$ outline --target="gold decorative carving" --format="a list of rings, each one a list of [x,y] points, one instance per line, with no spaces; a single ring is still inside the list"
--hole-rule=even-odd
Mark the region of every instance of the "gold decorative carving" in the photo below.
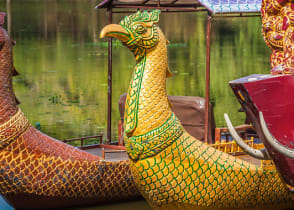
[[[262,3],[261,13],[262,21],[262,32],[265,41],[267,45],[271,48],[272,52],[270,57],[271,69],[272,67],[271,74],[294,74],[294,10],[294,3],[290,0],[263,0]]]
[[[20,136],[27,130],[30,125],[27,119],[24,115],[22,111],[19,109],[17,113],[6,122],[4,124],[0,125],[0,150],[7,146],[15,140]]]

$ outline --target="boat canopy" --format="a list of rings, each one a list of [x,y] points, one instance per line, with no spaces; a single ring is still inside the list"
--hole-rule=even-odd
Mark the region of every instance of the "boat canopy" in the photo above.
[[[182,10],[207,10],[214,15],[228,13],[226,14],[233,13],[259,13],[261,6],[261,0],[104,0],[95,8],[142,8],[154,8],[156,7],[160,9],[177,10],[181,9]]]

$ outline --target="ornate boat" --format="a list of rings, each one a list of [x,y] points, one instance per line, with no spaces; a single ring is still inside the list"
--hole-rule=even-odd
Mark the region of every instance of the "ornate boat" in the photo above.
[[[158,25],[160,10],[154,10],[149,13],[145,11],[126,16],[119,24],[111,24],[103,28],[100,35],[117,38],[135,55],[136,65],[126,98],[125,115],[124,114],[125,141],[128,154],[131,160],[131,167],[135,181],[143,195],[154,208],[168,208],[172,207],[181,208],[246,208],[269,207],[294,207],[294,196],[286,187],[275,168],[263,168],[225,153],[205,144],[188,134],[183,128],[179,120],[171,110],[171,104],[168,99],[165,86],[165,79],[171,75],[167,63],[167,46],[168,42]]]
[[[277,168],[280,172],[281,177],[285,180],[289,188],[293,191],[294,181],[294,170],[293,166],[294,160],[292,139],[293,141],[293,112],[291,108],[293,102],[290,89],[294,86],[294,80],[292,75],[275,76],[269,75],[253,75],[233,81],[230,84],[236,96],[252,122],[261,140],[263,141],[268,153],[273,160]]]
[[[18,75],[13,64],[12,46],[14,43],[2,27],[4,21],[5,13],[0,13],[0,165],[0,193],[16,208],[52,208],[56,207],[60,208],[72,206],[85,205],[117,201],[126,200],[139,197],[140,195],[133,181],[129,165],[129,161],[105,161],[101,158],[78,149],[47,136],[31,126],[26,117],[18,107],[18,102],[13,91],[12,84],[12,76]]]
[[[155,24],[148,23],[148,19],[155,23],[158,19],[158,12],[153,12],[151,16],[147,12],[134,14],[131,19],[140,16],[137,20],[144,19],[143,26],[139,27],[132,25],[138,33],[133,42],[126,45],[137,55],[137,65],[132,88],[129,89],[125,121],[127,136],[126,140],[128,151],[133,162],[132,167],[137,183],[144,195],[154,208],[175,206],[180,208],[197,207],[254,207],[262,205],[282,207],[284,203],[289,207],[293,207],[293,197],[284,185],[273,166],[264,166],[267,162],[252,164],[252,159],[243,161],[214,149],[222,150],[226,152],[239,154],[240,150],[235,143],[218,143],[209,147],[187,134],[170,110],[164,87],[165,76],[169,75],[166,66],[166,54],[161,57],[154,56],[150,52],[166,52],[164,36]],[[60,207],[109,201],[133,197],[137,192],[134,187],[126,161],[116,163],[101,161],[99,157],[88,154],[52,139],[32,128],[17,107],[14,94],[8,94],[8,102],[13,106],[4,106],[5,114],[4,125],[13,124],[20,129],[20,133],[4,132],[5,126],[0,130],[4,134],[1,140],[0,157],[4,167],[0,172],[0,189],[3,194],[18,207]],[[8,82],[4,84],[2,93],[12,93],[11,79],[13,66],[11,54],[7,54],[12,61],[0,73]],[[150,27],[159,33],[153,33],[158,36],[162,42],[158,43],[156,39],[149,39],[143,35],[144,27]],[[163,63],[163,67],[153,68],[146,68],[156,58]],[[141,48],[148,42],[155,45],[145,50]],[[147,103],[151,110],[141,109]],[[145,91],[137,87],[139,83],[145,87]],[[154,94],[154,87],[159,87],[160,91]],[[146,76],[150,69],[150,74],[141,81],[142,75]],[[119,31],[116,35],[123,35],[124,31]],[[144,41],[140,42],[139,36],[143,37]],[[125,167],[125,171],[116,171]],[[261,145],[253,145],[259,149]],[[160,99],[159,103],[153,98]],[[35,202],[36,197],[41,201]],[[158,68],[158,72],[151,71]],[[135,47],[138,42],[140,47]],[[22,124],[22,120],[27,123]],[[253,144],[252,140],[248,143]]]
[[[266,151],[261,152],[248,147],[243,148],[255,157],[257,153],[262,160],[266,156],[272,158],[283,179],[292,192],[294,188],[294,161],[293,130],[294,126],[293,121],[293,98],[291,88],[294,87],[293,74],[294,70],[293,53],[294,44],[293,39],[293,11],[292,1],[263,1],[261,10],[263,27],[262,30],[265,42],[270,47],[272,51],[270,59],[271,67],[271,75],[253,75],[235,80],[229,83],[240,103],[253,124],[260,138],[266,147]],[[240,138],[236,134],[234,138],[238,140],[239,144],[243,144]]]
[[[13,66],[12,51],[12,43],[5,30],[1,27],[1,47],[0,53],[1,65],[0,64],[1,88],[0,94],[1,100],[1,140],[0,157],[1,161],[0,176],[0,191],[14,207],[19,208],[52,208],[56,207],[60,208],[74,206],[85,205],[117,201],[134,199],[139,197],[139,193],[134,184],[132,176],[130,172],[129,161],[121,161],[117,162],[103,161],[98,157],[79,150],[47,136],[31,126],[17,105],[17,100],[13,92],[12,83],[12,76],[17,74]],[[216,147],[232,152],[239,150],[238,147],[222,144],[217,144]],[[204,138],[204,128],[196,133],[202,133],[200,138]],[[1,26],[4,22],[4,13],[1,13]],[[199,99],[199,103],[203,105],[203,99]],[[174,104],[178,101],[171,98],[171,100]],[[204,107],[200,106],[202,110],[204,114]],[[204,119],[200,119],[203,125]],[[190,99],[195,101],[195,97]]]

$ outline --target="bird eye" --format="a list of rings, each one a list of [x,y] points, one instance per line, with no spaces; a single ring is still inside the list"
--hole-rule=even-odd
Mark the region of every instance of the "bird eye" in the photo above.
[[[140,34],[142,34],[146,32],[146,28],[142,25],[137,25],[136,28],[136,32]]]

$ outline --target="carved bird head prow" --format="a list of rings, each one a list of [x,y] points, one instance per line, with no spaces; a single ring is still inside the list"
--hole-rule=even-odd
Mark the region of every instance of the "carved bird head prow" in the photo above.
[[[144,12],[139,11],[134,14],[127,16],[122,20],[121,20],[119,24],[112,24],[105,26],[102,30],[100,34],[100,38],[109,37],[113,37],[118,39],[125,45],[136,55],[136,51],[144,49],[148,49],[152,48],[156,46],[159,40],[159,33],[162,33],[159,28],[157,24],[159,19],[160,10],[154,10],[149,13],[146,11],[142,11]]]

